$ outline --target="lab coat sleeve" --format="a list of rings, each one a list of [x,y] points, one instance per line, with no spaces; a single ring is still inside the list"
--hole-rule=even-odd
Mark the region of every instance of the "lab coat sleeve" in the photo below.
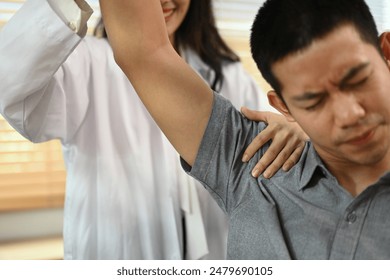
[[[69,61],[78,62],[75,67],[66,61],[68,57],[83,39],[72,31],[54,11],[48,2],[44,0],[28,0],[3,28],[0,33],[0,112],[9,123],[21,134],[32,142],[41,142],[57,138],[65,142],[69,141],[76,132],[84,117],[87,109],[89,100],[87,92],[88,84],[88,69],[77,65],[87,65],[88,55],[81,55]]]

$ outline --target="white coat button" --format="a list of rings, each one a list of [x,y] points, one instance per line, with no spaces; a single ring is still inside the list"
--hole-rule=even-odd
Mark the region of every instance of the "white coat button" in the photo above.
[[[73,22],[69,22],[69,26],[71,30],[76,31],[76,24]]]

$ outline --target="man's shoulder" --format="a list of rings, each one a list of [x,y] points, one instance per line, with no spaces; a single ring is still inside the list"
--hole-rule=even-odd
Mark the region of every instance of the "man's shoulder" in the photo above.
[[[271,183],[282,186],[288,183],[295,186],[299,189],[305,188],[309,182],[314,178],[312,177],[317,177],[319,174],[322,175],[329,172],[321,159],[315,149],[311,141],[307,141],[304,149],[297,163],[287,172],[280,169],[273,177],[269,179]]]

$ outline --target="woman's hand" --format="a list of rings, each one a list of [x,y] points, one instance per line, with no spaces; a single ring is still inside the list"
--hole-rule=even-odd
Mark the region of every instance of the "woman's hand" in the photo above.
[[[244,116],[251,120],[267,122],[268,126],[260,133],[256,137],[244,152],[243,162],[247,162],[260,148],[270,140],[272,140],[271,145],[252,171],[252,176],[257,177],[261,174],[266,178],[272,177],[281,167],[285,171],[290,170],[298,161],[304,148],[306,141],[310,139],[297,124],[286,120],[286,118],[282,115],[270,112],[263,112],[251,110],[245,107],[240,109]]]

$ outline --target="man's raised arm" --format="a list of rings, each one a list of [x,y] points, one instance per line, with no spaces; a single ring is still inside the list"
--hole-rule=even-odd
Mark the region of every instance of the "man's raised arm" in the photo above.
[[[213,97],[211,89],[185,62],[176,52],[170,43],[163,16],[160,0],[99,0],[110,43],[114,51],[115,60],[130,80],[139,96],[154,119],[178,152],[189,165],[193,164],[211,112]]]

